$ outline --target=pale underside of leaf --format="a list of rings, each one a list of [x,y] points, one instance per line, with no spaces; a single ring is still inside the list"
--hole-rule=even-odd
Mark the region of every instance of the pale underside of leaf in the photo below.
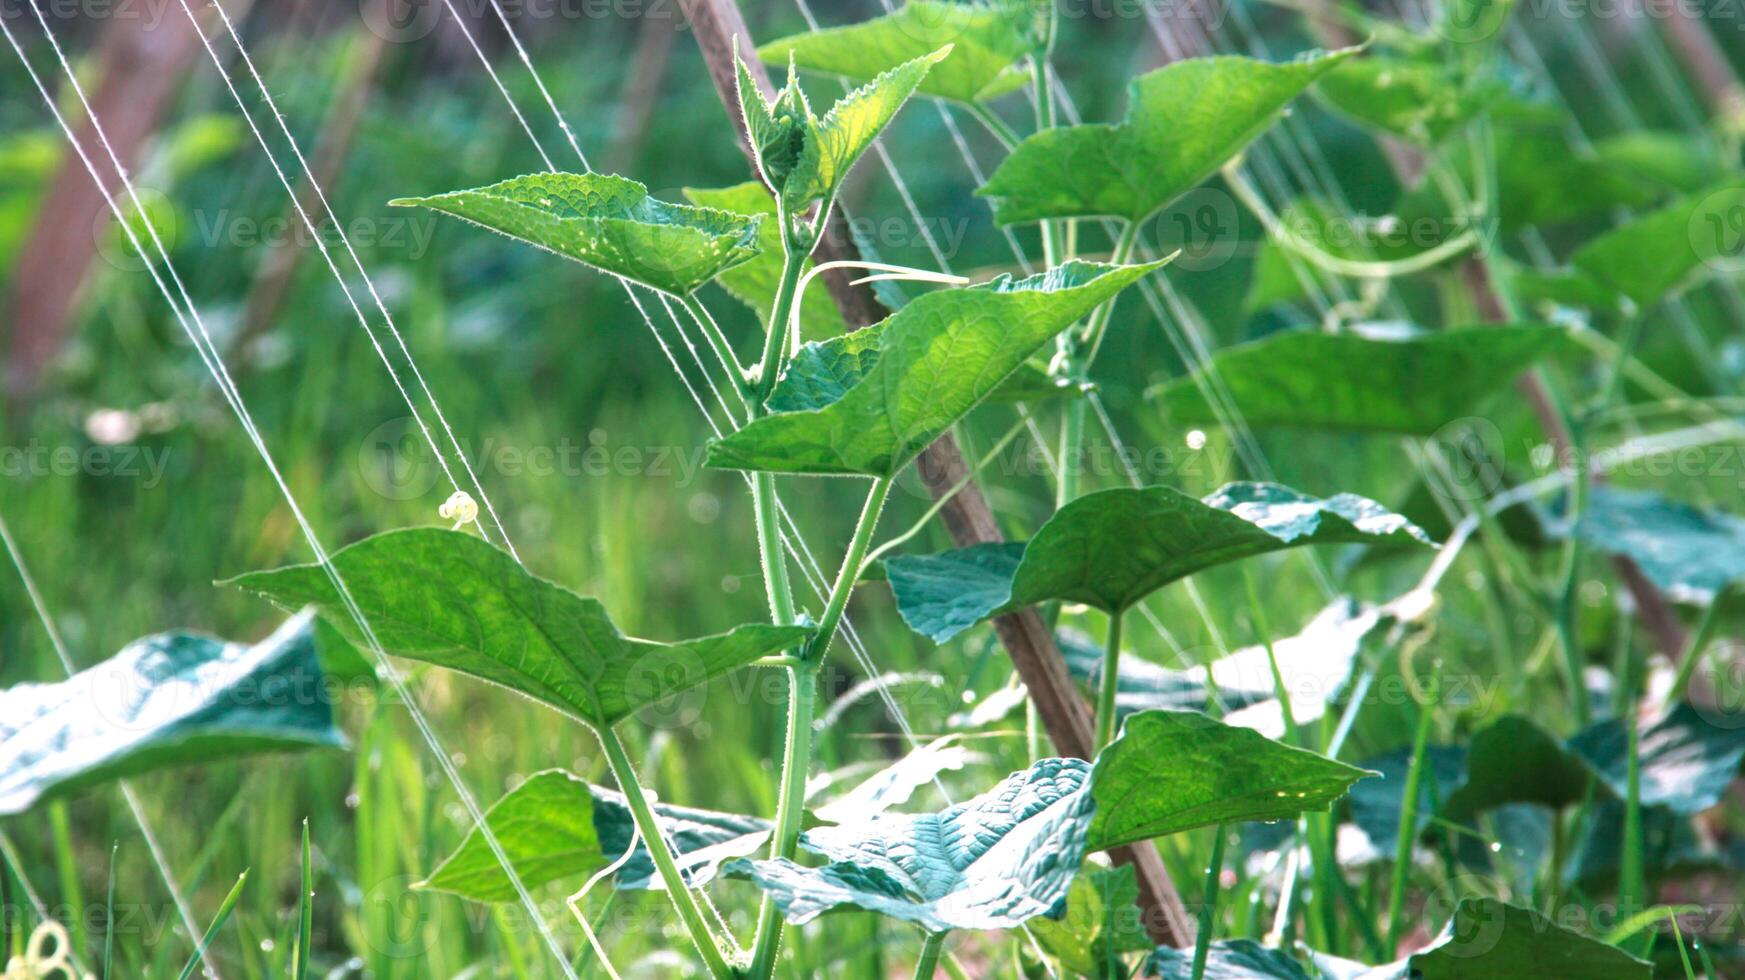
[[[300,691],[322,692],[322,675],[314,644],[312,613],[294,616],[259,644],[240,644],[189,633],[167,633],[136,640],[114,656],[59,683],[21,684],[0,692],[0,815],[22,812],[46,796],[66,794],[94,784],[169,767],[221,760],[257,753],[345,747],[346,739],[334,726],[331,704],[321,697],[295,696]]]

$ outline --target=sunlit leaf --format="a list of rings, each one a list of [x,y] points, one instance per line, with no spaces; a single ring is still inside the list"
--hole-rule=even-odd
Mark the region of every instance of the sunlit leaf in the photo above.
[[[58,796],[108,781],[166,768],[230,759],[259,753],[346,747],[346,739],[335,727],[330,699],[314,647],[312,613],[296,615],[259,643],[233,643],[192,633],[167,633],[137,639],[112,657],[61,682],[20,684],[0,692],[0,814],[22,813],[46,796]]]
[[[1250,939],[1217,940],[1210,945],[1204,971],[1201,975],[1205,980],[1310,980],[1310,975],[1287,951],[1263,946]],[[1151,974],[1163,980],[1190,980],[1193,976],[1194,948],[1158,947],[1148,961]]]
[[[1109,612],[1124,610],[1156,589],[1201,570],[1235,560],[1305,545],[1334,543],[1429,542],[1421,530],[1375,502],[1349,493],[1321,500],[1276,484],[1232,483],[1201,500],[1167,486],[1105,490],[1083,496],[1060,509],[1029,542],[980,545],[929,556],[902,556],[886,561],[887,574],[901,614],[910,627],[939,643],[990,616],[1050,600],[1081,602]]]
[[[881,813],[907,802],[916,790],[934,782],[942,772],[961,769],[971,759],[968,750],[959,744],[956,735],[947,735],[919,745],[898,760],[826,803],[810,807],[819,820],[836,823],[848,823]]]
[[[952,52],[948,45],[892,67],[838,100],[822,118],[815,116],[791,72],[788,81],[773,101],[764,98],[742,62],[737,65],[739,102],[754,144],[758,166],[767,183],[780,194],[786,209],[793,214],[814,201],[832,199],[848,171],[871,145],[934,66]]]
[[[1288,63],[1274,64],[1233,55],[1181,60],[1137,78],[1131,83],[1127,113],[1119,125],[1089,124],[1044,130],[1024,140],[976,193],[994,198],[995,221],[1002,225],[1053,218],[1110,217],[1140,221],[1208,178],[1269,126],[1292,99],[1355,51],[1347,49],[1331,53],[1316,52]]]
[[[930,931],[1010,928],[1055,909],[1067,893],[1083,857],[1092,804],[1085,789],[1091,766],[1079,760],[1043,759],[977,798],[928,815],[883,814],[861,822],[805,831],[802,845],[830,861],[822,867],[805,867],[787,860],[735,861],[723,868],[725,874],[750,878],[773,899],[788,920],[800,925],[837,906],[854,906],[918,924]]]
[[[642,709],[762,657],[793,647],[808,634],[804,626],[744,625],[724,634],[668,644],[623,636],[600,603],[531,574],[507,553],[473,535],[434,527],[380,533],[334,553],[331,560],[385,652],[463,672],[522,693],[592,726],[610,726]],[[322,567],[311,564],[245,574],[225,583],[290,607],[314,604],[350,639],[362,641],[358,629]]]
[[[760,182],[753,181],[729,187],[716,189],[685,188],[683,193],[695,205],[751,216],[766,215],[759,225],[757,236],[759,250],[756,256],[721,273],[715,281],[732,296],[756,311],[759,323],[767,325],[778,289],[783,265],[783,246],[773,198]],[[828,291],[821,288],[806,289],[800,299],[802,332],[807,336],[832,337],[848,334],[849,328]],[[808,258],[803,265],[803,272],[811,269],[814,263]]]
[[[1501,91],[1501,83],[1488,79],[1463,80],[1457,72],[1434,60],[1375,55],[1347,60],[1322,77],[1316,93],[1340,112],[1364,124],[1425,145],[1439,142],[1477,116]]]
[[[1171,424],[1216,424],[1220,418],[1200,390],[1211,378],[1250,425],[1317,427],[1430,435],[1451,422],[1469,416],[1539,358],[1576,348],[1567,331],[1547,326],[1508,325],[1427,332],[1374,328],[1333,334],[1313,329],[1287,331],[1220,351],[1194,375],[1173,380],[1149,393]]]
[[[1641,723],[1638,739],[1640,801],[1645,807],[1663,806],[1682,815],[1694,814],[1719,803],[1745,760],[1745,728],[1736,717],[1706,713],[1688,702],[1681,702],[1659,717]],[[1605,787],[1622,800],[1628,794],[1627,735],[1623,719],[1612,718],[1595,723],[1568,739],[1568,748],[1590,764]]]
[[[1091,849],[1101,850],[1205,826],[1251,820],[1278,820],[1328,808],[1358,780],[1375,774],[1268,738],[1250,730],[1223,724],[1197,712],[1156,710],[1134,713],[1125,720],[1120,736],[1098,755],[1090,784],[1096,806],[1090,832]]]
[[[650,197],[642,184],[613,175],[548,173],[523,176],[480,188],[390,202],[400,206],[423,206],[459,217],[478,225],[651,288],[678,295],[690,293],[724,271],[757,255],[759,218],[719,210],[666,203]]]
[[[782,408],[709,445],[709,466],[794,473],[892,476],[991,393],[1052,337],[1162,263],[1118,267],[1073,261],[1042,274],[1015,280],[1004,277],[971,287],[935,291],[919,297],[875,327],[802,350],[771,396],[772,406]]]
[[[1126,976],[1124,954],[1147,951],[1155,946],[1143,927],[1136,874],[1131,864],[1108,868],[1085,867],[1071,884],[1064,913],[1057,919],[1038,917],[1029,921],[1027,928],[1042,949],[1075,974],[1105,980],[1123,980]]]
[[[1014,0],[986,5],[930,0],[908,0],[893,12],[864,22],[789,36],[758,47],[758,56],[773,66],[786,66],[791,58],[801,68],[836,75],[861,83],[908,61],[925,56],[950,43],[952,52],[934,66],[917,88],[920,93],[968,103],[991,99],[1029,84],[1029,70],[1019,62],[1037,46],[1032,5]]]

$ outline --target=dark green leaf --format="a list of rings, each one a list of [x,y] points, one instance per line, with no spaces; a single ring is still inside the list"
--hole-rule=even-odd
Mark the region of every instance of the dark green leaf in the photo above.
[[[426,206],[662,292],[687,295],[720,273],[752,258],[758,251],[758,218],[712,209],[670,204],[649,197],[645,185],[613,175],[548,173],[518,177],[489,186],[428,197],[397,199],[394,206]]]
[[[775,219],[775,201],[760,182],[752,181],[730,187],[715,189],[684,188],[683,193],[693,204],[749,216],[765,215],[757,230],[758,255],[721,273],[715,281],[735,298],[755,310],[760,323],[767,325],[778,289],[784,260],[780,226]],[[800,299],[802,335],[828,338],[847,334],[849,330],[829,292],[823,289],[807,289]],[[809,271],[814,263],[809,259],[804,262],[803,271]]]
[[[1731,181],[1634,218],[1582,246],[1572,256],[1571,263],[1645,309],[1666,296],[1705,267],[1729,269],[1737,262],[1738,232],[1727,220],[1745,206],[1745,186]]]
[[[710,445],[709,466],[794,473],[892,476],[991,393],[1052,337],[1162,263],[1117,267],[1073,261],[1040,275],[1014,280],[1004,277],[972,287],[936,291],[919,297],[875,327],[815,347],[798,359],[773,396],[775,405],[795,408],[763,417]],[[866,345],[877,341],[876,358]]]
[[[45,797],[62,795],[89,786],[163,768],[229,759],[258,753],[346,747],[345,737],[336,729],[313,639],[311,613],[294,616],[258,644],[233,643],[190,633],[166,633],[138,639],[107,660],[58,683],[24,683],[0,692],[0,815],[23,812]]]
[[[1407,748],[1360,762],[1361,767],[1380,773],[1381,778],[1359,782],[1351,791],[1349,805],[1352,821],[1366,836],[1374,850],[1391,857],[1395,852],[1411,758],[1411,748]],[[1415,809],[1417,829],[1421,832],[1435,814],[1437,801],[1445,800],[1464,778],[1466,749],[1458,746],[1427,746],[1418,799]]]
[[[1099,754],[1091,780],[1091,794],[1097,804],[1090,831],[1091,848],[1101,850],[1219,823],[1292,818],[1307,811],[1326,810],[1357,781],[1370,773],[1309,751],[1279,743],[1247,729],[1226,725],[1197,712],[1153,710],[1128,716],[1119,737]]]
[[[1182,60],[1133,80],[1126,117],[1117,125],[1090,124],[1045,130],[1025,139],[976,193],[995,198],[995,220],[1000,225],[1054,218],[1109,217],[1140,221],[1208,178],[1269,126],[1290,101],[1355,50],[1347,49],[1331,53],[1317,52],[1280,65],[1230,55]]]
[[[746,624],[728,633],[670,644],[629,638],[618,631],[601,604],[531,574],[505,552],[471,534],[434,528],[418,528],[378,534],[333,553],[332,561],[385,652],[457,670],[525,694],[593,726],[609,726],[654,703],[680,693],[752,661],[797,645],[809,629]],[[314,604],[353,641],[361,641],[357,628],[320,565],[302,565],[242,575],[225,583],[290,607]]]
[[[917,90],[921,93],[968,103],[991,99],[1026,85],[1031,74],[1019,61],[1035,47],[1032,9],[1028,4],[1011,0],[986,6],[933,0],[910,0],[890,14],[851,25],[790,36],[759,46],[757,54],[767,63],[785,67],[792,59],[800,68],[842,76],[853,81],[866,81],[899,65],[951,44],[951,53],[932,68]]]
[[[1719,802],[1745,759],[1745,727],[1737,716],[1704,711],[1688,703],[1680,703],[1659,718],[1643,723],[1638,738],[1640,801],[1644,807],[1663,806],[1681,815],[1695,814]],[[1623,719],[1612,718],[1595,723],[1569,739],[1568,749],[1588,762],[1606,787],[1620,799],[1627,797],[1627,735]]]
[[[1503,716],[1473,735],[1466,758],[1464,782],[1445,797],[1441,810],[1446,819],[1468,824],[1475,815],[1509,803],[1533,803],[1557,809],[1581,802],[1587,795],[1594,773],[1583,759],[1531,719],[1516,715]]]
[[[1725,511],[1692,507],[1651,492],[1595,485],[1580,518],[1578,530],[1583,540],[1602,551],[1631,558],[1657,587],[1676,600],[1707,606],[1723,587],[1745,576],[1745,520]],[[1548,528],[1555,536],[1568,537],[1568,518]]]
[[[1430,332],[1369,331],[1332,334],[1313,329],[1289,331],[1219,351],[1196,375],[1172,380],[1151,393],[1171,424],[1213,424],[1219,419],[1199,389],[1213,376],[1247,422],[1253,425],[1319,427],[1431,435],[1452,421],[1469,416],[1539,358],[1576,347],[1566,330],[1546,326],[1508,325]]]
[[[1579,978],[1583,980],[1649,980],[1653,973],[1652,966],[1614,947],[1563,928],[1534,911],[1487,898],[1462,900],[1445,931],[1433,945],[1407,958],[1398,976],[1426,980],[1543,980],[1547,978]]]
[[[846,904],[918,924],[930,931],[1012,928],[1036,916],[1053,912],[1065,897],[1083,856],[1093,802],[1085,789],[1091,767],[1080,760],[1045,759],[1009,777],[988,793],[931,815],[884,814],[856,823],[805,831],[802,845],[830,860],[827,866],[812,869],[785,860],[732,862],[723,869],[726,874],[749,877],[772,898],[789,921],[799,924]]]
[[[1309,544],[1428,540],[1419,529],[1372,501],[1346,493],[1322,501],[1275,484],[1233,483],[1200,500],[1165,486],[1107,490],[1085,495],[1060,509],[1027,544],[982,545],[931,556],[903,556],[887,561],[887,573],[903,619],[914,629],[940,642],[990,616],[1048,600],[1081,602],[1109,612],[1124,610],[1159,587],[1204,569],[1230,561]]]

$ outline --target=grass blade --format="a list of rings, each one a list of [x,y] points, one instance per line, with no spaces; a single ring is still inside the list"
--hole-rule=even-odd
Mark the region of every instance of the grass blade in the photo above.
[[[247,880],[248,871],[244,871],[222,903],[215,916],[192,956],[179,975],[179,980],[190,980],[216,936],[227,921],[239,900]]]
[[[301,856],[301,887],[299,895],[299,922],[297,940],[294,951],[292,972],[293,980],[304,980],[308,977],[311,942],[313,901],[313,885],[308,817],[304,818],[302,829]]]

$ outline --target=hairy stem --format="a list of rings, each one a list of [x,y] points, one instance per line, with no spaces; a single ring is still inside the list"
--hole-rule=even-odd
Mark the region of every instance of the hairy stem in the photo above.
[[[597,731],[611,770],[630,810],[667,893],[710,972],[718,980],[731,980],[735,975],[701,913],[693,895],[679,871],[660,828],[658,820],[639,783],[632,762],[614,728],[607,726]]]
[[[889,478],[879,478],[871,488],[816,633],[806,645],[797,666],[790,668],[789,714],[771,858],[794,858],[804,804],[804,791],[812,754],[813,721],[817,703],[817,674],[857,580],[892,482]],[[763,980],[772,974],[780,944],[782,920],[767,896],[760,909],[750,977],[754,980]]]

